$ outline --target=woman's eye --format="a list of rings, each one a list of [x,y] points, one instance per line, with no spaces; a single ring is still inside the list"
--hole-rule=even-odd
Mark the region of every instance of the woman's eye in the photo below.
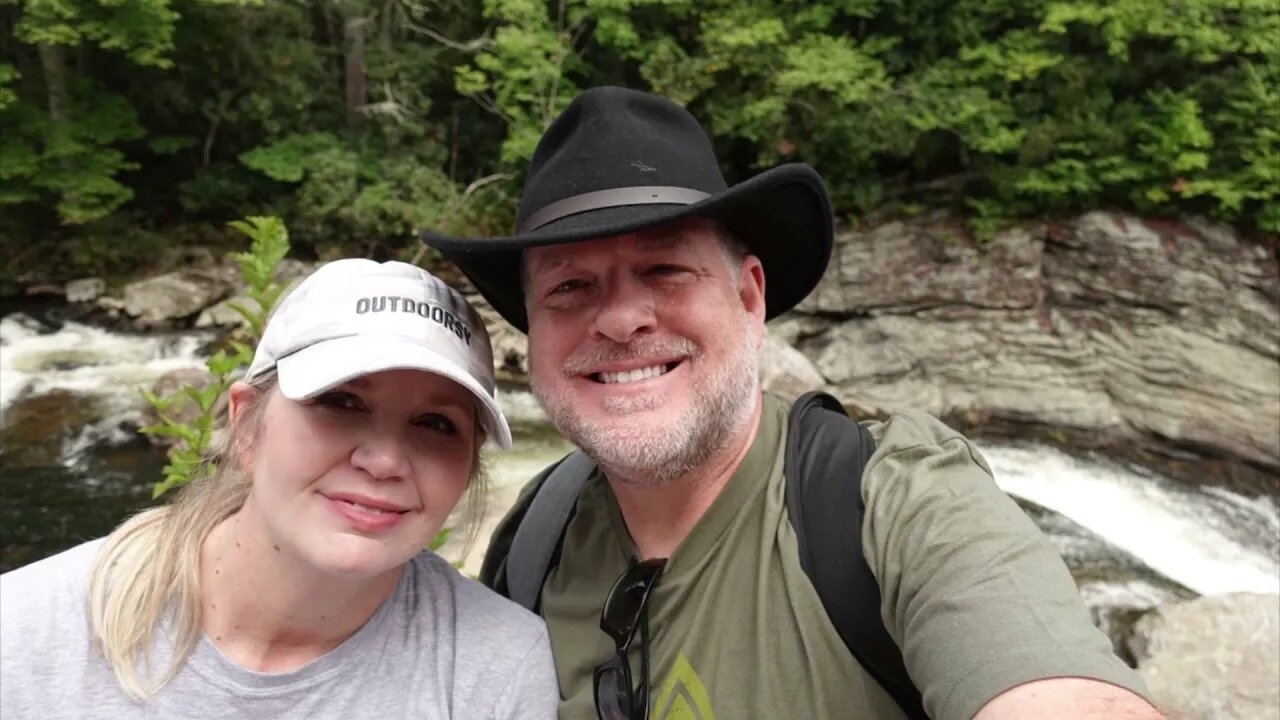
[[[315,399],[315,403],[324,407],[335,409],[361,409],[363,405],[357,396],[347,392],[328,392],[322,394]]]
[[[416,422],[417,425],[434,431],[449,435],[456,435],[458,432],[458,426],[448,417],[440,414],[430,414],[419,418]]]

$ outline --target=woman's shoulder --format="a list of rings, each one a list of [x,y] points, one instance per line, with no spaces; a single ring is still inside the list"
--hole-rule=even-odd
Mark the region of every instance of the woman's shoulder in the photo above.
[[[7,616],[14,610],[36,604],[47,610],[53,599],[64,597],[77,603],[82,602],[87,591],[93,566],[105,542],[105,538],[98,538],[0,575],[0,607]]]
[[[541,618],[461,573],[446,561],[431,553],[424,553],[414,558],[412,575],[422,584],[416,589],[437,599],[431,603],[446,616],[429,620],[419,617],[418,622],[432,623],[432,647],[446,647],[454,686],[461,694],[455,696],[455,708],[461,708],[462,717],[526,717],[519,711],[498,711],[500,707],[538,706],[537,717],[553,717],[558,694],[549,640],[545,624]],[[443,607],[444,603],[452,603],[451,609]]]
[[[453,601],[458,634],[494,634],[508,638],[526,636],[531,642],[545,633],[545,625],[538,616],[462,573],[441,557],[428,551],[421,553],[412,560],[414,581],[420,585],[418,592],[438,592],[446,586]]]
[[[88,590],[93,564],[102,546],[102,540],[95,540],[9,572],[0,576],[0,673],[6,686],[4,702],[0,706],[11,710],[30,694],[14,691],[18,687],[33,687],[70,673],[82,673],[89,654]]]

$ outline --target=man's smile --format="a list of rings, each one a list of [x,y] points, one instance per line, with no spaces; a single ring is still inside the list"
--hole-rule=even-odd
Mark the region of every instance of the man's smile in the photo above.
[[[595,372],[588,375],[591,380],[603,384],[613,384],[632,383],[665,375],[679,365],[681,361],[677,360],[671,362],[656,364],[628,370]]]

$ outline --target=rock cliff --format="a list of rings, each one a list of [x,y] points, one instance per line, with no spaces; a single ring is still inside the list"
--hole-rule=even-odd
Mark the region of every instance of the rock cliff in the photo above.
[[[1274,241],[1243,241],[1226,228],[1201,222],[1159,223],[1097,211],[1065,225],[1046,223],[1004,232],[983,246],[972,242],[954,222],[893,223],[841,236],[824,281],[798,309],[774,324],[783,337],[810,358],[834,391],[863,415],[880,415],[896,407],[918,406],[978,435],[1033,436],[1134,458],[1185,478],[1212,471],[1220,478],[1276,490],[1280,469],[1280,290]]]

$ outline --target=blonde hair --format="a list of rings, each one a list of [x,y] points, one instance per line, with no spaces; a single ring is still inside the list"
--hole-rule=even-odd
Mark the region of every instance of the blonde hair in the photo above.
[[[141,700],[150,698],[178,674],[195,648],[201,634],[199,563],[202,545],[217,525],[240,510],[249,494],[252,479],[240,469],[240,459],[258,431],[269,395],[276,383],[273,371],[250,383],[257,391],[242,419],[217,437],[195,479],[179,489],[171,503],[143,511],[124,522],[109,535],[91,573],[88,602],[92,636],[127,694]],[[460,514],[465,548],[473,543],[481,524],[489,482],[479,451],[486,438],[478,416],[470,478]],[[151,651],[161,630],[170,634],[171,650],[168,667],[157,676],[151,669]]]

